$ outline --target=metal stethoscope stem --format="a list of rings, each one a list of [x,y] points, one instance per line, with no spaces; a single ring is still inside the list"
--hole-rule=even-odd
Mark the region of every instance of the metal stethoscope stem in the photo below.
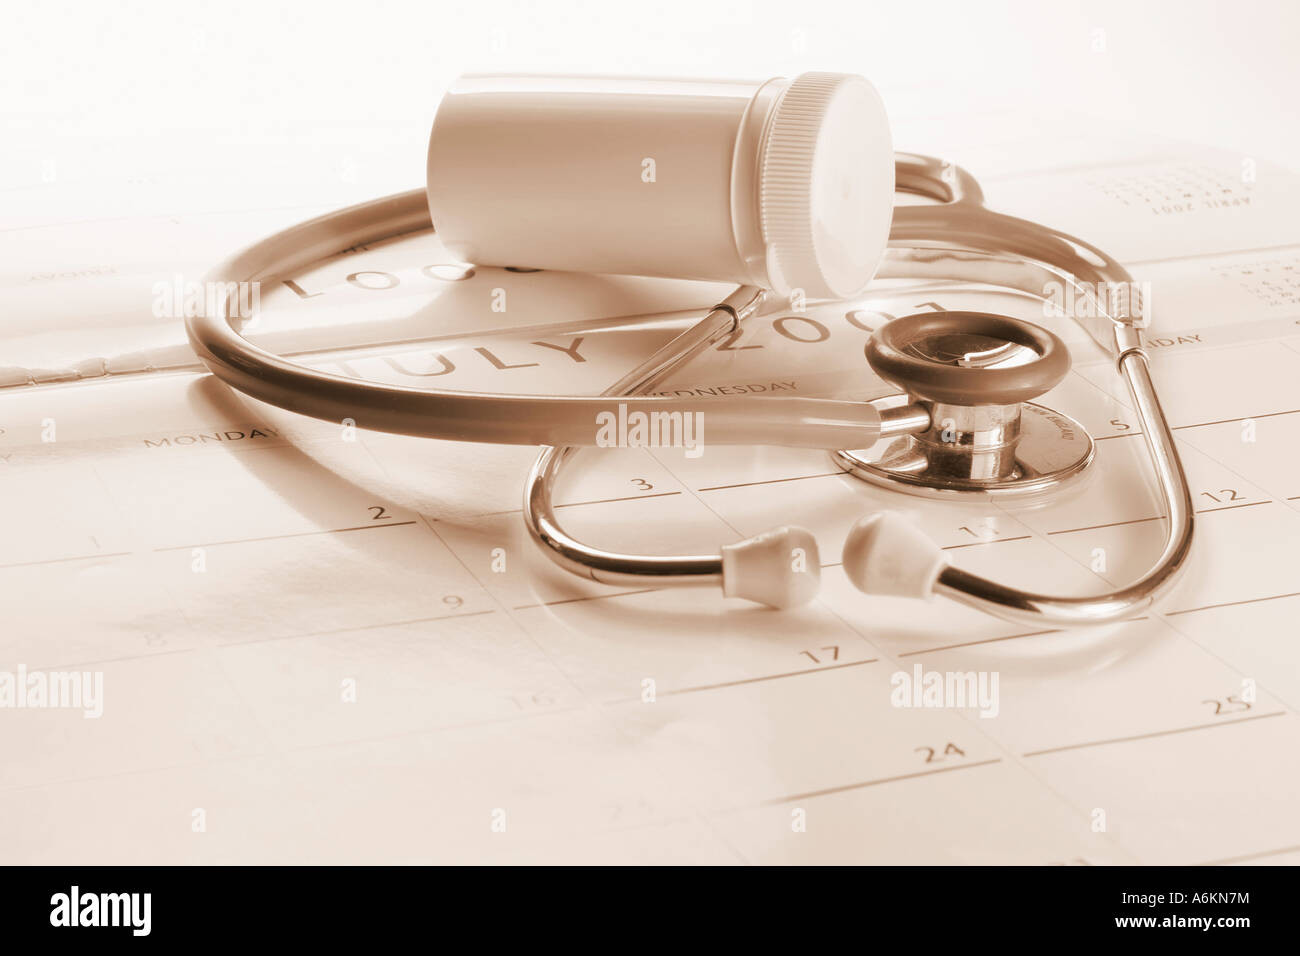
[[[930,196],[942,205],[898,208],[891,236],[891,248],[879,275],[887,277],[950,278],[997,283],[1032,294],[1041,294],[1046,280],[1068,283],[1091,297],[1088,284],[1132,283],[1126,269],[1088,244],[1029,222],[984,209],[979,187],[968,173],[926,157],[897,154],[898,188]],[[1101,624],[1140,615],[1163,594],[1185,564],[1194,531],[1191,495],[1169,426],[1151,380],[1148,359],[1141,347],[1139,311],[1112,315],[1093,297],[1098,320],[1084,326],[1095,340],[1115,356],[1117,370],[1127,384],[1155,472],[1167,515],[1167,536],[1160,554],[1148,572],[1128,586],[1093,597],[1057,597],[1016,589],[951,566],[942,567],[933,584],[933,591],[1000,617],[1040,625]],[[622,554],[591,547],[565,532],[556,518],[553,503],[555,483],[575,449],[548,446],[535,462],[526,485],[523,513],[529,531],[553,561],[572,572],[598,582],[626,586],[662,586],[719,583],[723,580],[724,558],[714,555],[653,556]],[[611,387],[606,396],[643,394],[736,327],[763,304],[764,292],[743,287]],[[881,418],[880,437],[888,437],[893,429],[915,431],[915,406],[895,419]]]

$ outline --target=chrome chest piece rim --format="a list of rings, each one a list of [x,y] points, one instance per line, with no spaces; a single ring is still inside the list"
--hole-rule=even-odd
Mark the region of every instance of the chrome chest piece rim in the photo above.
[[[1069,358],[1065,345],[1056,335],[1031,323],[992,313],[942,312],[922,313],[896,319],[874,333],[864,352],[875,374],[905,391],[872,403],[895,428],[882,427],[882,438],[869,448],[832,452],[836,465],[864,480],[917,494],[935,495],[986,494],[1029,494],[1054,489],[1085,469],[1094,457],[1094,445],[1085,428],[1071,417],[1029,401],[1058,384],[1068,372]]]
[[[960,497],[978,494],[1005,496],[1036,494],[1057,489],[1082,473],[1095,457],[1095,444],[1085,428],[1070,416],[1031,402],[1020,405],[1019,433],[1011,450],[1010,474],[981,476],[957,468],[955,458],[934,456],[934,447],[909,434],[881,440],[869,448],[831,451],[832,459],[841,470],[872,484],[927,497]],[[903,394],[873,401],[882,411],[907,405],[908,398]],[[1009,454],[1003,449],[965,453],[977,466],[980,455],[997,456]]]

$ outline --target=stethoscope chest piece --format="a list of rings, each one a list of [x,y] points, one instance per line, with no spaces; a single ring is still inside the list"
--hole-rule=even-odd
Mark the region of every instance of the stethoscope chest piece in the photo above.
[[[831,452],[837,465],[858,478],[893,489],[934,497],[1035,494],[1054,489],[1083,472],[1094,459],[1094,444],[1086,429],[1069,416],[1029,401],[1056,386],[1069,371],[1069,354],[1060,338],[1031,323],[991,313],[935,312],[897,318],[875,332],[866,347],[866,358],[877,375],[905,391],[872,402],[882,414],[882,438],[869,448]]]

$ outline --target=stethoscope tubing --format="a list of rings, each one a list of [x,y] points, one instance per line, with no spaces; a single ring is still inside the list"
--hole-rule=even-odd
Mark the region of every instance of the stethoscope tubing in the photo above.
[[[596,445],[599,439],[598,416],[617,409],[606,396],[567,396],[461,392],[361,381],[291,362],[246,340],[231,320],[228,299],[215,308],[187,318],[187,335],[196,354],[215,375],[249,396],[304,415],[335,422],[350,420],[358,427],[413,436],[499,444],[550,445]],[[633,396],[619,399],[632,410],[650,413],[705,414],[712,444],[766,444],[816,448],[870,445],[878,436],[879,414],[868,403],[819,398],[762,396],[762,413],[756,415],[753,399],[739,396],[709,399]],[[312,219],[255,244],[216,267],[209,276],[211,283],[244,283],[293,274],[316,261],[346,249],[432,229],[424,190],[414,190]]]
[[[612,399],[647,412],[699,412],[708,415],[711,442],[822,448],[867,447],[883,433],[880,414],[868,403],[808,398],[717,398],[698,401],[640,395],[724,335],[762,303],[760,290],[743,287],[598,397],[451,392],[361,381],[298,365],[248,342],[232,324],[227,304],[187,319],[187,334],[196,353],[213,374],[249,396],[308,416],[401,434],[465,441],[546,445],[530,473],[524,497],[524,519],[530,533],[557,564],[593,580],[611,584],[660,586],[716,583],[722,572],[722,558],[710,555],[655,556],[614,553],[586,545],[564,531],[556,519],[552,499],[558,475],[576,447],[597,444],[597,416],[610,411]],[[1047,227],[987,210],[975,179],[962,170],[928,157],[897,153],[898,187],[937,199],[940,205],[898,208],[881,277],[957,279],[1000,285],[1041,296],[1045,282],[1068,282],[1090,296],[1089,283],[1132,282],[1125,268],[1095,247]],[[1098,302],[1093,318],[1081,323],[1097,343],[1110,352],[1129,389],[1166,508],[1168,532],[1160,555],[1144,576],[1124,587],[1095,597],[1056,597],[1015,589],[948,565],[940,572],[933,590],[998,616],[1047,626],[1107,623],[1141,614],[1167,590],[1187,561],[1193,533],[1191,492],[1143,352],[1138,315],[1109,315]],[[292,274],[343,250],[432,229],[424,190],[414,190],[318,217],[253,245],[216,267],[211,280],[239,283]]]

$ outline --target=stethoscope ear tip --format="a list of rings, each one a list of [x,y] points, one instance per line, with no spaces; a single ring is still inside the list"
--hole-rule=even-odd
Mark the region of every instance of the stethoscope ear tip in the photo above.
[[[820,558],[817,543],[811,532],[801,527],[783,526],[721,548],[723,590],[724,596],[741,598],[780,609],[806,604],[817,595],[820,584]]]
[[[858,589],[868,594],[916,598],[929,598],[940,573],[947,564],[947,556],[934,542],[910,521],[897,512],[883,511],[866,516],[854,524],[846,539],[843,550],[843,567],[848,577]]]

